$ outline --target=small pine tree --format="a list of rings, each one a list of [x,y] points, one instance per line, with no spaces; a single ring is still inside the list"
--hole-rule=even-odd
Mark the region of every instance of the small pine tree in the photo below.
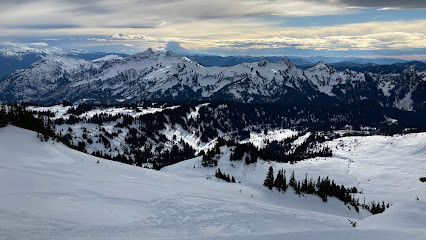
[[[298,181],[296,187],[295,192],[296,190],[296,193],[300,195],[301,193],[301,183],[302,182]]]
[[[289,181],[289,185],[295,189],[296,191],[297,185],[295,178],[294,170],[293,170]]]
[[[282,174],[280,169],[277,174],[277,176],[275,180],[274,181],[274,187],[277,188],[278,191],[281,191],[280,187],[282,179]]]
[[[307,192],[308,185],[307,174],[306,172],[305,178],[301,184],[301,192]]]
[[[273,168],[274,167],[270,166],[263,185],[266,187],[268,187],[271,191],[274,185],[274,179]]]
[[[286,192],[287,188],[286,173],[285,169],[284,171],[283,169],[282,174],[283,178],[281,183],[282,185],[281,184],[280,189],[284,192]]]
[[[216,172],[215,176],[218,178],[223,178],[222,172],[221,171],[219,167],[218,170]]]
[[[245,159],[245,164],[248,165],[250,164],[250,160],[249,156],[246,156]]]
[[[0,127],[3,127],[7,125],[7,117],[5,109],[5,106],[1,105],[3,106],[0,106]]]

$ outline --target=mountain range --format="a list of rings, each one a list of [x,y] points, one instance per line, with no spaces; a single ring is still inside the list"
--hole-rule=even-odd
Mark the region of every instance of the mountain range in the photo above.
[[[62,55],[46,55],[27,69],[17,70],[0,81],[0,101],[29,101],[39,103],[52,103],[68,100],[72,102],[81,102],[84,98],[102,102],[135,102],[143,100],[228,100],[240,102],[291,102],[321,104],[330,104],[349,103],[365,99],[370,99],[378,102],[383,106],[409,111],[424,110],[426,106],[426,70],[416,70],[416,65],[409,65],[400,71],[387,73],[359,72],[348,69],[341,71],[322,61],[307,70],[292,64],[287,57],[276,63],[271,63],[264,58],[254,63],[244,63],[227,67],[205,67],[186,57],[177,55],[170,51],[164,53],[149,49],[144,52],[123,58],[117,55],[112,55],[91,61]]]
[[[0,79],[6,77],[14,71],[20,69],[25,69],[30,67],[34,63],[40,60],[45,56],[54,54],[50,51],[44,50],[38,50],[34,49],[32,50],[18,49],[2,48],[0,51]],[[91,51],[79,50],[64,50],[60,49],[55,53],[65,56],[84,59],[88,61],[101,58],[108,55],[117,55],[125,57],[130,55],[119,53],[107,53]]]

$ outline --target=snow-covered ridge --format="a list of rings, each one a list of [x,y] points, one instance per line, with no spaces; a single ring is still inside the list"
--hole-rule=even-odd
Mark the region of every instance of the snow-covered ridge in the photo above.
[[[169,107],[137,107],[137,109],[133,109],[122,107],[97,108],[91,110],[83,113],[75,117],[84,118],[91,118],[96,115],[103,114],[112,116],[121,115],[126,115],[134,117],[142,116],[142,115],[154,113],[163,111],[169,109],[175,109],[180,106],[173,106]],[[54,116],[50,119],[54,120],[62,118],[63,119],[69,119],[71,114],[67,112],[73,107],[71,106],[56,105],[48,107],[35,106],[31,106],[27,107],[27,110],[32,111],[36,113],[39,112],[51,112]]]
[[[103,57],[90,61],[93,62],[101,62],[113,60],[122,60],[123,58],[123,57],[116,55],[108,55]]]
[[[330,96],[336,96],[332,91],[337,86],[346,84],[350,84],[354,87],[356,83],[365,82],[365,74],[349,70],[341,72],[337,71],[336,69],[324,62],[320,61],[313,67],[305,71],[305,75],[311,80],[313,84],[317,86],[319,91],[326,94]]]

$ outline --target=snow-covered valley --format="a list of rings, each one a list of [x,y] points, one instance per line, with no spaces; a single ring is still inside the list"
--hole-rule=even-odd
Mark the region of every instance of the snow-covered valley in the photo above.
[[[218,163],[221,170],[235,177],[238,183],[228,183],[214,177],[215,168],[201,168],[200,157],[185,161],[163,168],[160,172],[101,159],[70,149],[58,142],[40,142],[36,133],[11,126],[0,128],[0,217],[0,239],[312,239],[423,239],[426,234],[426,184],[419,181],[419,177],[424,177],[426,165],[426,134],[422,133],[393,136],[344,137],[326,143],[333,149],[333,157],[312,159],[294,164],[277,163],[260,160],[255,164],[245,165],[243,161],[230,162],[228,147],[222,147],[222,156]],[[382,214],[372,215],[366,211],[350,210],[340,201],[331,197],[326,204],[317,196],[298,196],[290,189],[284,195],[275,190],[271,191],[262,185],[270,164],[277,170],[284,167],[288,174],[294,169],[297,178],[302,179],[307,172],[309,177],[328,176],[344,186],[356,186],[363,192],[356,195],[361,199],[391,202],[392,206]],[[348,219],[357,222],[357,227],[353,228]]]

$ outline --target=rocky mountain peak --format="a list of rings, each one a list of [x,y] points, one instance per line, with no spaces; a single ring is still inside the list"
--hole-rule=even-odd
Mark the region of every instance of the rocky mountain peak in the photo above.
[[[263,67],[267,65],[269,63],[265,58],[261,58],[258,63],[259,68],[260,67]]]
[[[326,70],[328,72],[333,72],[338,71],[335,68],[325,62],[321,60],[322,61],[317,62],[314,67],[310,68],[313,70]]]

